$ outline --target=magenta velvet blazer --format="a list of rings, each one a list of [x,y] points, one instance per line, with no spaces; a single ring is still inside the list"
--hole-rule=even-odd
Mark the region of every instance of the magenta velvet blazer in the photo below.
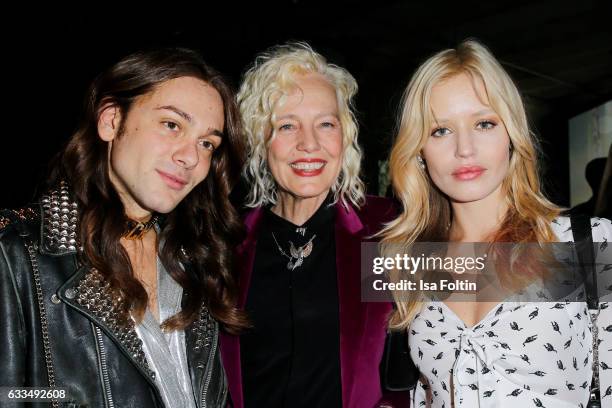
[[[395,218],[396,210],[390,199],[368,196],[365,205],[359,210],[352,208],[348,211],[339,203],[335,205],[336,213],[335,219],[336,267],[338,283],[340,343],[340,362],[343,408],[372,408],[386,402],[389,406],[408,407],[408,395],[396,393],[383,397],[380,384],[379,368],[384,346],[387,319],[392,307],[390,303],[362,303],[360,287],[360,242],[381,229],[383,223]],[[238,306],[243,309],[246,302],[255,256],[255,252],[259,229],[263,213],[262,207],[247,212],[245,219],[247,237],[237,249],[239,284]],[[221,353],[229,384],[229,390],[234,408],[243,408],[243,394],[241,378],[240,337],[223,333],[220,339]]]

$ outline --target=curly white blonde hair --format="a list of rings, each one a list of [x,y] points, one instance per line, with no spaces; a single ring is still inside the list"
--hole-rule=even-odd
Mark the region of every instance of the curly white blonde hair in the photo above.
[[[268,166],[266,158],[269,146],[274,137],[275,109],[296,86],[294,76],[313,73],[322,75],[335,88],[343,137],[343,150],[341,170],[338,178],[331,188],[334,196],[333,203],[340,201],[347,209],[350,202],[359,208],[365,201],[364,185],[359,176],[362,153],[357,141],[358,127],[353,112],[352,99],[357,91],[357,82],[347,70],[327,62],[325,58],[316,52],[307,43],[297,42],[275,47],[257,56],[253,65],[245,74],[237,98],[245,129],[248,149],[248,158],[243,174],[250,186],[246,206],[257,207],[277,203],[277,187]]]

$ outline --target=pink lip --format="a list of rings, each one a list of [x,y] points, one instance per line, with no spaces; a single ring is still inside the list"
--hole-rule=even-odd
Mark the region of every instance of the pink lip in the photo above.
[[[475,179],[481,175],[486,169],[482,167],[478,166],[463,166],[453,171],[452,175],[457,179],[465,181]]]
[[[177,190],[181,190],[187,183],[187,181],[181,178],[165,172],[158,170],[156,170],[161,177],[168,186],[172,189]]]
[[[303,177],[312,177],[320,175],[324,171],[325,165],[320,168],[315,170],[297,169],[291,166],[292,171],[298,176]],[[298,159],[290,163],[290,165],[294,164],[303,163],[327,163],[327,161],[322,159],[316,158],[301,158],[303,159]]]

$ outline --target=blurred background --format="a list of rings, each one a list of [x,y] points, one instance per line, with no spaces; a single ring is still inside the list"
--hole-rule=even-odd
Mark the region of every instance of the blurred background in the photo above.
[[[558,204],[569,207],[588,201],[593,193],[585,177],[585,168],[594,158],[603,157],[590,172],[601,176],[612,141],[612,1],[577,1],[380,1],[376,2],[287,0],[252,4],[230,1],[196,6],[177,2],[136,7],[100,3],[92,10],[71,9],[62,10],[56,5],[41,9],[23,5],[24,10],[3,16],[13,24],[2,25],[4,74],[3,93],[6,129],[2,132],[1,156],[2,188],[0,207],[17,207],[32,200],[46,175],[48,162],[63,145],[77,126],[86,87],[95,76],[124,55],[142,48],[173,45],[192,47],[202,52],[208,62],[228,76],[237,88],[242,74],[258,52],[288,40],[305,40],[331,61],[348,69],[358,81],[360,87],[356,102],[360,127],[360,142],[366,153],[362,171],[370,193],[377,194],[386,192],[385,162],[393,139],[399,102],[403,91],[415,68],[429,56],[468,37],[478,38],[490,48],[516,82],[525,100],[532,129],[542,142],[542,176],[548,196]]]

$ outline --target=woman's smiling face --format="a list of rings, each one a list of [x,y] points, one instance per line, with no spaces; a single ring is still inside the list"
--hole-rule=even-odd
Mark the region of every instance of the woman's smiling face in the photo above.
[[[271,173],[281,192],[285,192],[299,198],[324,198],[339,176],[342,164],[343,146],[342,127],[339,117],[337,97],[335,89],[323,76],[316,74],[296,75],[295,87],[287,96],[283,104],[275,110],[274,135],[268,150],[267,160]]]

